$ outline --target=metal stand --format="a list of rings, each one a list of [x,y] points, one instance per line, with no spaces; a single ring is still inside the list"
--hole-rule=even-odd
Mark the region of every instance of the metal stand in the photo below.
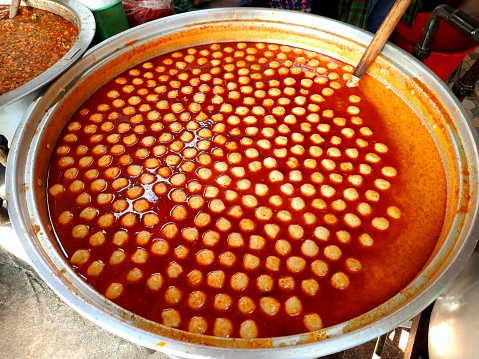
[[[404,359],[429,359],[428,348],[428,336],[429,324],[430,318],[434,302],[425,309],[415,317],[414,317],[404,357]]]
[[[149,355],[152,355],[156,353],[156,350],[148,348],[143,346],[139,346],[141,350],[145,353]],[[172,357],[171,357],[172,359],[174,358]]]
[[[475,61],[471,67],[463,76],[463,77],[456,81],[453,86],[452,90],[456,97],[461,101],[466,97],[471,95],[474,92],[476,83],[479,78],[479,62]]]
[[[0,135],[0,226],[4,226],[9,225],[10,221],[4,202],[6,193],[5,194],[6,171],[6,166],[8,151],[8,140],[2,135]]]

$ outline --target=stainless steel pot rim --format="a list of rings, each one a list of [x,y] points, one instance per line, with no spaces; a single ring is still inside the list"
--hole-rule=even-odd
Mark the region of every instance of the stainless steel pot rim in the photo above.
[[[77,26],[79,31],[77,40],[70,50],[66,53],[64,57],[47,70],[38,76],[21,86],[0,96],[0,109],[20,99],[37,90],[57,77],[67,68],[80,58],[87,49],[91,42],[94,36],[96,28],[95,20],[91,11],[85,6],[79,2],[74,0],[62,0],[60,3],[52,0],[22,0],[21,6],[30,6],[50,11],[66,18],[71,21]],[[0,5],[10,5],[10,0],[0,0]]]
[[[392,329],[409,319],[434,300],[446,284],[459,273],[478,240],[471,235],[478,232],[479,226],[476,219],[478,211],[477,193],[472,191],[470,212],[464,223],[456,228],[462,238],[471,238],[459,246],[454,240],[447,248],[441,249],[443,255],[449,252],[448,257],[454,259],[442,266],[439,275],[431,268],[439,263],[431,263],[422,275],[415,279],[408,288],[408,294],[416,292],[428,281],[430,286],[412,299],[401,292],[382,306],[383,317],[376,319],[371,311],[360,317],[366,325],[350,329],[347,322],[325,329],[325,338],[319,342],[299,344],[302,335],[274,338],[273,348],[245,349],[219,348],[168,338],[140,328],[159,325],[137,317],[106,300],[80,279],[69,266],[65,259],[49,243],[47,228],[41,224],[33,229],[31,221],[32,214],[38,211],[33,192],[24,186],[35,183],[35,178],[28,160],[42,154],[37,147],[42,131],[31,128],[31,118],[42,118],[38,127],[44,127],[50,118],[44,113],[51,113],[57,104],[49,105],[50,99],[63,95],[62,89],[70,87],[71,77],[78,79],[87,75],[89,68],[81,69],[92,60],[97,65],[107,60],[118,51],[128,51],[124,44],[134,47],[146,42],[153,38],[186,26],[201,26],[201,21],[231,21],[256,19],[265,22],[280,22],[298,24],[315,29],[317,21],[321,20],[321,30],[354,35],[357,42],[364,48],[371,38],[369,33],[330,19],[278,10],[238,9],[230,10],[218,9],[178,15],[141,26],[116,36],[105,43],[97,46],[56,81],[28,112],[22,121],[15,137],[9,162],[9,172],[7,176],[8,204],[17,214],[12,216],[12,223],[22,242],[24,248],[37,271],[55,292],[80,313],[107,330],[140,345],[185,358],[224,357],[241,358],[247,355],[253,358],[265,358],[273,354],[283,358],[308,358],[333,353],[365,342]],[[430,83],[430,91],[438,93],[450,93],[447,87],[438,81],[437,77],[411,56],[391,45],[387,45],[382,54],[386,60],[391,59],[407,74],[413,75],[419,72],[421,81]],[[479,157],[477,150],[477,132],[467,120],[458,136],[454,123],[446,128],[450,137],[462,139],[463,148],[455,147],[464,155],[458,156],[457,161],[471,162],[470,167],[478,167]],[[456,98],[450,96],[445,99],[445,106],[458,118],[467,118]],[[472,169],[470,183],[477,183],[477,173]],[[225,343],[241,342],[236,339],[220,339]],[[29,238],[39,237],[38,243]],[[400,311],[391,310],[399,305]]]

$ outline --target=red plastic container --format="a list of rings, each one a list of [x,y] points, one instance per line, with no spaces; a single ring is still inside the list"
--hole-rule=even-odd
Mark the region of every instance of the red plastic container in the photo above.
[[[473,41],[460,33],[450,25],[441,20],[439,27],[431,47],[432,51],[430,56],[422,62],[443,80],[444,82],[460,64],[464,57],[473,51],[477,46]],[[428,13],[419,13],[412,27],[410,28],[403,24],[399,23],[390,38],[390,41],[408,52],[412,54],[413,48],[420,40],[423,28],[430,14]]]

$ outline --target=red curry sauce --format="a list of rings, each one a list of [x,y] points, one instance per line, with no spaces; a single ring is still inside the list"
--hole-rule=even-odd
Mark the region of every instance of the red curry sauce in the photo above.
[[[403,186],[406,181],[398,172],[397,151],[372,104],[368,103],[359,89],[344,86],[353,71],[351,66],[313,52],[275,45],[246,43],[199,46],[163,55],[139,65],[108,82],[80,107],[61,134],[51,159],[49,179],[49,203],[55,232],[66,254],[80,275],[97,290],[125,308],[148,319],[181,329],[212,335],[238,337],[274,337],[302,333],[337,324],[361,314],[390,298],[408,283],[427,259],[428,253],[419,254],[416,268],[407,268],[393,280],[379,281],[378,267],[387,266],[395,259],[390,248],[407,222],[397,205],[393,188]],[[232,279],[239,272],[247,275],[249,282],[243,287]],[[189,202],[194,196],[202,196],[205,202],[199,209]],[[160,272],[162,284],[150,286],[147,280]],[[231,233],[241,233],[243,244],[229,240]],[[199,230],[197,238],[188,237],[183,231],[194,228]],[[208,276],[220,272],[223,280],[208,282]],[[205,238],[211,231],[219,234],[216,241],[208,242]],[[120,263],[111,264],[115,253],[125,256]],[[224,253],[233,253],[235,261],[222,261]],[[115,187],[115,179],[128,178],[124,186]],[[242,305],[244,297],[251,300],[250,311]],[[202,272],[201,280],[191,280],[196,271]],[[163,253],[154,249],[155,243],[163,243]],[[103,238],[99,243],[91,238],[99,232]],[[270,264],[271,256],[278,259],[278,268]],[[213,254],[211,260],[201,255],[206,250]],[[277,232],[266,229],[266,225],[277,225]],[[264,298],[273,298],[275,302],[260,304]],[[102,221],[103,214],[111,214],[111,220]],[[126,239],[117,241],[114,236],[120,233]],[[135,206],[146,199],[147,207]],[[106,179],[99,188],[95,180]],[[200,221],[198,216],[205,213],[209,216]],[[180,181],[173,180],[175,175],[183,176]],[[127,192],[140,187],[140,193]],[[201,292],[200,299],[190,299]]]
[[[78,34],[77,27],[64,18],[51,12],[31,7],[20,7],[17,15],[9,20],[9,6],[0,5],[0,95],[4,94],[17,88],[41,74],[62,58],[70,49],[76,41]]]

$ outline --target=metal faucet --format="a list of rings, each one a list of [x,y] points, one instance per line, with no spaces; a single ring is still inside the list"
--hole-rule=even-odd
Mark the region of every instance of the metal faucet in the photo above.
[[[438,5],[431,13],[424,27],[421,37],[420,42],[416,44],[413,50],[413,55],[421,61],[427,58],[431,53],[431,46],[439,26],[441,20],[446,22],[461,33],[471,39],[479,46],[479,22],[474,19],[467,14],[448,5]],[[452,91],[461,100],[465,97],[470,95],[474,91],[476,82],[479,78],[479,61],[475,62],[462,78],[457,81],[453,86]]]

